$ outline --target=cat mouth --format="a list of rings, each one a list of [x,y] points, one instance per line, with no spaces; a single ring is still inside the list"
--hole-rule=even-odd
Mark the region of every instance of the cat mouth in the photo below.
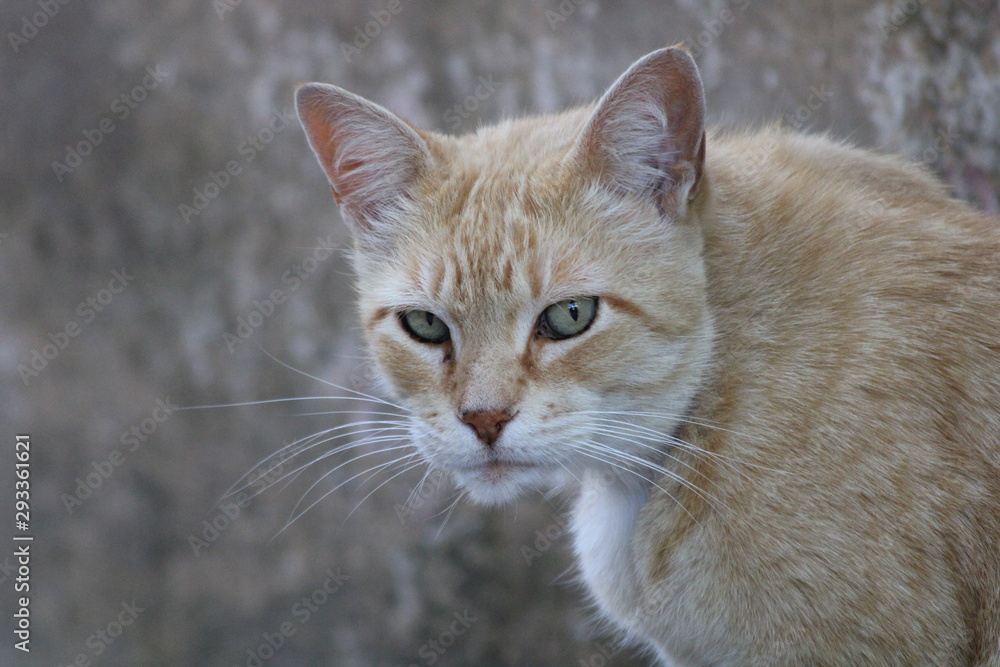
[[[474,501],[486,505],[502,504],[513,500],[526,491],[532,488],[542,488],[545,484],[548,471],[542,464],[491,457],[474,464],[462,464],[452,467],[452,473],[455,481],[466,490]]]
[[[459,469],[468,472],[477,472],[493,470],[518,469],[526,469],[539,467],[536,464],[517,461],[510,461],[492,458],[478,464],[459,466]]]
[[[507,475],[514,472],[530,470],[539,468],[536,464],[518,461],[509,461],[495,458],[491,458],[481,463],[472,465],[460,466],[457,469],[463,473],[475,475],[485,481],[495,482],[501,480]]]

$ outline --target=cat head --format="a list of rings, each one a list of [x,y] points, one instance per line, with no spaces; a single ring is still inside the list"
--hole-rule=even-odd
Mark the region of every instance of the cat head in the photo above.
[[[649,479],[698,386],[709,358],[712,328],[706,300],[698,206],[704,187],[704,97],[696,65],[684,50],[663,48],[640,59],[594,105],[553,116],[508,121],[459,138],[416,129],[378,105],[331,85],[306,84],[296,92],[297,111],[356,243],[355,260],[365,336],[385,388],[410,411],[413,440],[429,464],[449,471],[476,501],[500,503],[526,489],[601,473],[627,484]]]

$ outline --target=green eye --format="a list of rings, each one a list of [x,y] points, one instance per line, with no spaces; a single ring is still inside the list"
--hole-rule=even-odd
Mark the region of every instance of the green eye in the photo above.
[[[403,328],[412,336],[420,342],[435,344],[440,344],[450,339],[450,332],[446,324],[438,317],[429,311],[419,310],[412,310],[401,314],[400,319]]]
[[[595,318],[597,306],[597,298],[584,297],[560,301],[546,308],[539,319],[538,330],[539,335],[556,340],[572,337],[580,334],[587,330]]]

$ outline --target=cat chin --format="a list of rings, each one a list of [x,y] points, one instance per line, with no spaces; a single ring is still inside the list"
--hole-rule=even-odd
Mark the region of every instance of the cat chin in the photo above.
[[[507,467],[500,468],[490,467],[452,470],[452,476],[456,483],[467,492],[467,497],[479,505],[492,506],[510,503],[530,491],[550,487],[552,482],[549,473],[539,468]]]

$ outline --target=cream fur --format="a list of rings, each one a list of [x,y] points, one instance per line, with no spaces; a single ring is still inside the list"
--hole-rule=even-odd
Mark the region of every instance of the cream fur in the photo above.
[[[572,526],[581,572],[601,610],[624,631],[654,648],[665,665],[1000,665],[1000,222],[953,200],[921,168],[822,138],[776,130],[703,138],[703,96],[693,60],[677,49],[664,49],[639,60],[594,107],[503,123],[459,139],[412,129],[380,107],[331,86],[300,89],[300,116],[358,239],[360,311],[373,357],[387,390],[412,411],[414,440],[428,463],[448,470],[475,501],[504,502],[529,489],[558,484],[577,497]],[[539,314],[557,300],[598,296],[598,315],[587,333],[559,342],[536,337]],[[449,326],[452,340],[440,346],[417,342],[399,326],[400,311],[430,310]],[[513,415],[494,447],[486,448],[460,416],[468,411],[506,411]]]

